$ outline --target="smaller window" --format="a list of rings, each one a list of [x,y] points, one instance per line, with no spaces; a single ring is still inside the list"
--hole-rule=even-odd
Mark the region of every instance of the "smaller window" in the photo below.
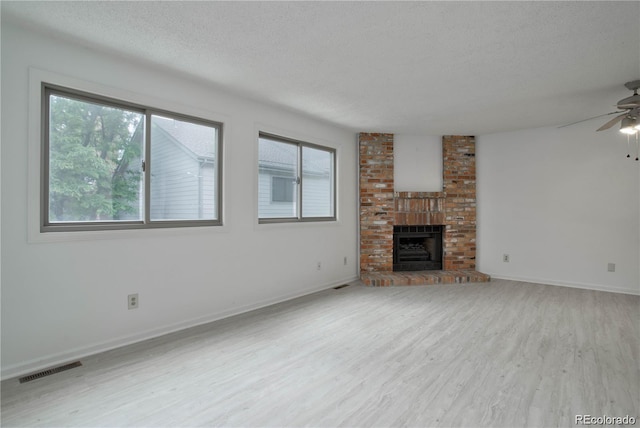
[[[259,175],[258,214],[260,222],[309,221],[330,221],[336,219],[335,208],[335,150],[330,148],[268,134],[259,133]]]
[[[294,202],[294,197],[295,185],[294,187],[295,180],[291,178],[277,177],[272,177],[272,202]]]

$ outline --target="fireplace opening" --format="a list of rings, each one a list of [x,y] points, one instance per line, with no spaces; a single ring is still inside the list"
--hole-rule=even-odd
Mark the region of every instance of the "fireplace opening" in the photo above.
[[[442,270],[443,251],[442,250],[442,225],[426,225],[422,226],[394,226],[393,253],[393,271],[411,271],[434,270]]]

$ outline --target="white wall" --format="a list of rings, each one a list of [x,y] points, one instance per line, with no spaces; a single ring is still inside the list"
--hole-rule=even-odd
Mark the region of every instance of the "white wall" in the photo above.
[[[333,286],[357,278],[357,143],[355,134],[294,113],[234,96],[185,77],[28,31],[2,21],[2,267],[2,378],[6,378],[75,358]],[[216,228],[191,228],[110,232],[38,233],[39,158],[38,91],[36,81],[43,76],[63,85],[77,85],[131,101],[224,122],[224,226]],[[338,223],[257,225],[257,132],[261,130],[336,148],[338,171]],[[127,311],[127,294],[139,292],[140,308]],[[322,261],[322,270],[316,270],[317,261]],[[349,265],[342,265],[346,255]]]
[[[499,277],[535,282],[640,294],[640,200],[640,162],[625,158],[627,151],[626,137],[615,130],[594,132],[601,123],[596,120],[561,129],[547,128],[480,136],[476,138],[478,218],[478,267],[480,271]],[[616,264],[616,272],[606,272],[609,262]],[[510,263],[502,262],[503,254],[510,254]]]
[[[394,139],[394,191],[439,192],[443,191],[442,166],[442,136],[422,136],[402,134],[395,134]]]

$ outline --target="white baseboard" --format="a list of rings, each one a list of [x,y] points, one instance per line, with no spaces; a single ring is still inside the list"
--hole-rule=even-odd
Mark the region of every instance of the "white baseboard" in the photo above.
[[[505,276],[499,274],[484,272],[491,276],[491,278],[533,283],[548,285],[562,286],[566,287],[609,292],[634,295],[640,295],[640,290],[636,290],[617,287],[606,286],[598,284],[580,283],[576,282],[560,281],[542,278],[538,278],[515,276]]]
[[[329,289],[359,280],[359,276],[356,275],[301,291],[285,294],[228,310],[166,326],[141,332],[136,334],[72,349],[62,353],[55,354],[32,360],[24,361],[20,363],[2,367],[0,379],[4,380],[24,375],[60,365],[86,357],[161,336],[212,322],[269,306]]]

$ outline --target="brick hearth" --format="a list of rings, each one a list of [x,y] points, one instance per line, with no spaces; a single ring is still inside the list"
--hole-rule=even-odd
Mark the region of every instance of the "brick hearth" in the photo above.
[[[415,285],[452,284],[462,283],[483,282],[490,282],[490,276],[476,271],[420,271],[418,272],[374,272],[361,274],[361,281],[367,285],[374,286]]]
[[[443,136],[443,192],[394,192],[394,179],[393,134],[371,133],[360,133],[359,137],[360,149],[360,263],[361,280],[366,284],[378,286],[449,283],[484,282],[491,280],[489,276],[475,271],[476,245],[475,140],[472,136]],[[444,271],[393,272],[393,225],[444,225]]]

